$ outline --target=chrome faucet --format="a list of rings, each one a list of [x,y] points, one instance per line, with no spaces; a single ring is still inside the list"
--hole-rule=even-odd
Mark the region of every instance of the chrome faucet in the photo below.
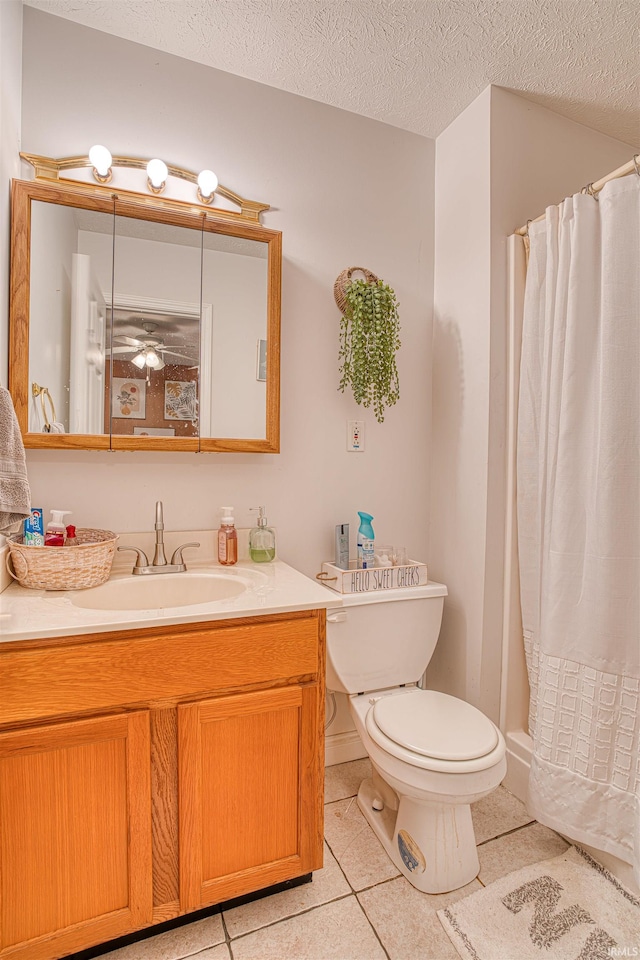
[[[132,571],[133,575],[148,575],[186,572],[187,568],[183,558],[182,551],[188,547],[199,547],[201,543],[191,542],[180,545],[173,553],[171,563],[167,562],[164,550],[164,537],[163,506],[162,501],[156,501],[155,535],[155,549],[153,563],[149,564],[147,556],[140,548],[131,546],[118,546],[118,551],[134,551],[138,555]]]

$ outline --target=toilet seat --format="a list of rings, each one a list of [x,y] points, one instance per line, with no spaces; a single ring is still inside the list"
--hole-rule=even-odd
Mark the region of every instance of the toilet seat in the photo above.
[[[373,742],[393,756],[414,766],[441,772],[464,773],[486,769],[501,761],[506,746],[495,725],[483,714],[472,705],[451,696],[434,691],[424,691],[417,688],[409,688],[395,694],[378,696],[366,714],[365,723],[366,729]]]
[[[499,741],[495,727],[487,717],[470,704],[457,698],[434,691],[427,691],[414,688],[413,692],[406,695],[382,697],[373,706],[373,718],[378,729],[387,737],[402,747],[423,756],[445,760],[471,760],[484,756],[492,751]]]

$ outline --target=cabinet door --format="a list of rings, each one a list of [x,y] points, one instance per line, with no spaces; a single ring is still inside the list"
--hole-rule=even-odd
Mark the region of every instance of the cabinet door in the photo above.
[[[179,761],[181,910],[192,910],[288,879],[322,866],[322,789],[318,744],[318,688],[298,686],[218,698],[178,707]]]
[[[0,909],[0,958],[47,960],[121,935],[150,923],[152,916],[149,718],[146,710],[129,713],[67,722],[0,733],[0,878],[2,894]]]

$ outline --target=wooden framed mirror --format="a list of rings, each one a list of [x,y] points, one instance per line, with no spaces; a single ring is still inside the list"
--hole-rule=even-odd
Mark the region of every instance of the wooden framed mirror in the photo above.
[[[241,222],[216,210],[82,184],[14,180],[12,190],[10,335],[10,388],[26,448],[142,450],[271,453],[279,452],[279,410],[281,233],[251,222]]]

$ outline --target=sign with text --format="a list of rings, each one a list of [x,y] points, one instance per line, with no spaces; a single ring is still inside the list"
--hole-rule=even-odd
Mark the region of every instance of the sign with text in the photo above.
[[[410,560],[406,564],[398,566],[376,567],[365,569],[356,569],[356,561],[350,561],[350,570],[344,570],[329,562],[322,562],[322,573],[317,577],[320,581],[338,592],[345,594],[377,592],[423,585],[427,583],[427,568],[426,564]]]

